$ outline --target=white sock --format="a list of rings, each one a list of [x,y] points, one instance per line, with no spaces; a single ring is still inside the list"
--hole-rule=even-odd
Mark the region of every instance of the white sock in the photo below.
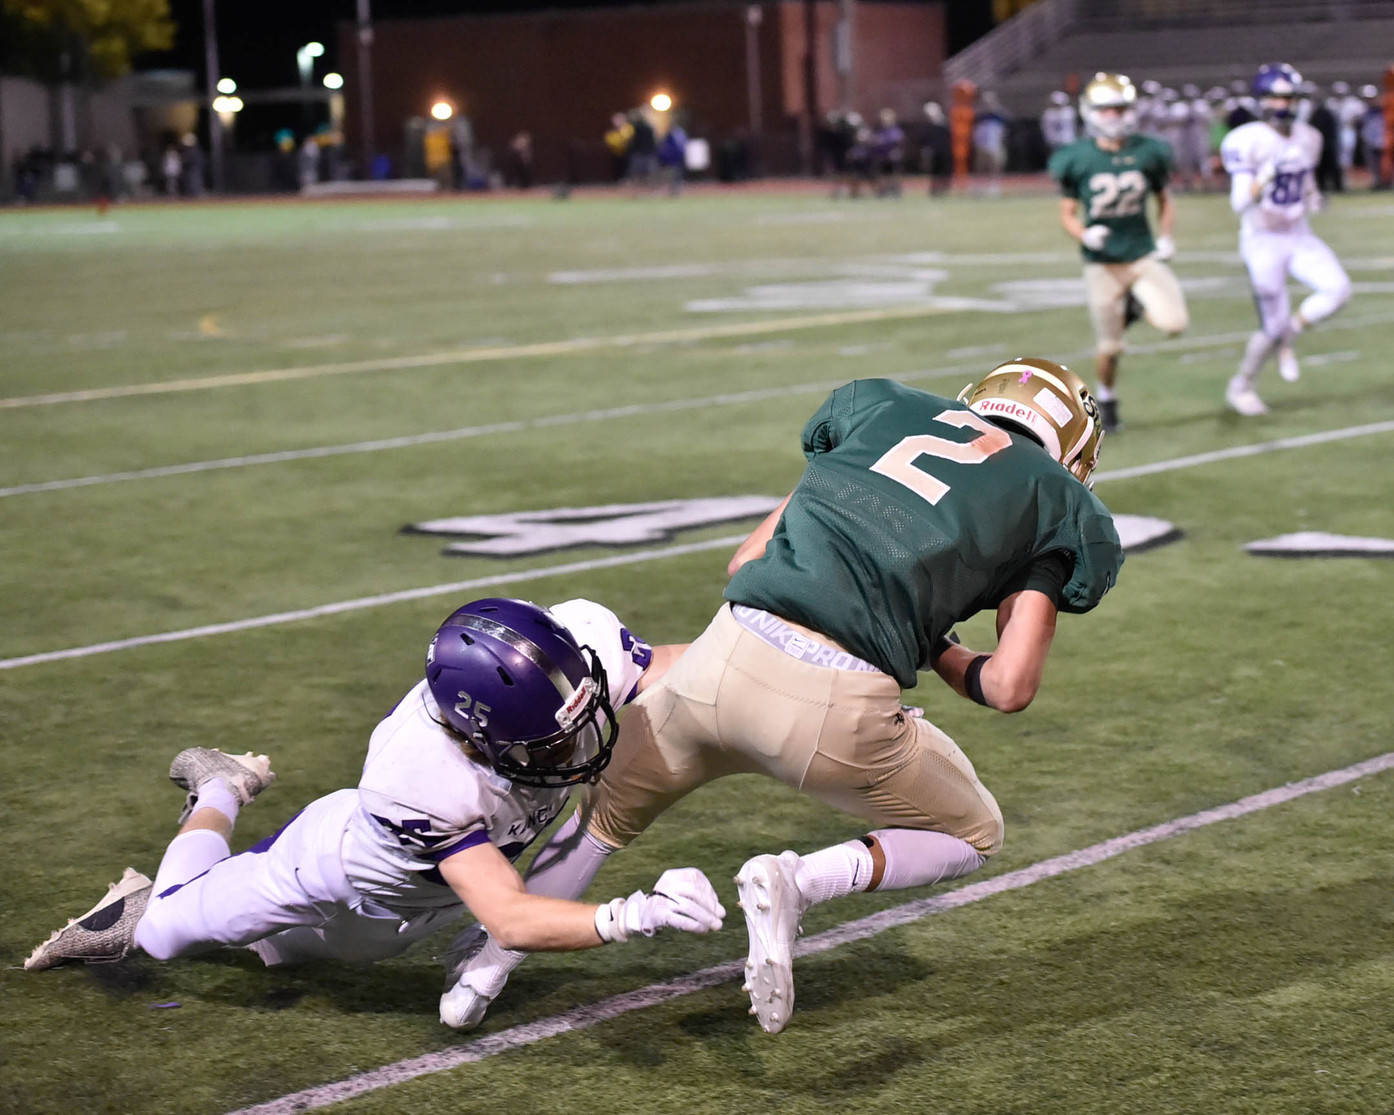
[[[987,857],[965,841],[950,834],[926,830],[888,829],[871,833],[883,849],[886,865],[883,877],[877,887],[879,891],[894,890],[931,885],[970,873],[983,865]]]
[[[811,905],[859,891],[866,890],[871,880],[873,866],[871,850],[858,839],[822,849],[801,857],[796,874],[796,882],[803,897]]]
[[[576,900],[582,896],[608,857],[615,850],[588,833],[579,831],[582,810],[577,810],[557,831],[552,840],[535,858],[526,877],[526,888],[531,893],[548,897]]]
[[[1272,350],[1276,347],[1276,343],[1263,331],[1253,333],[1246,344],[1245,350],[1233,382],[1247,388],[1252,386],[1262,365]]]
[[[1097,401],[1104,402],[1115,400],[1115,394],[1112,388],[1101,383],[1099,383],[1094,394]]]
[[[212,808],[223,814],[231,822],[235,824],[240,806],[238,798],[223,779],[215,777],[200,784],[196,789],[197,799],[195,809]]]
[[[155,878],[152,893],[157,898],[172,886],[188,882],[231,854],[227,841],[217,832],[210,829],[196,829],[175,836],[166,849]]]

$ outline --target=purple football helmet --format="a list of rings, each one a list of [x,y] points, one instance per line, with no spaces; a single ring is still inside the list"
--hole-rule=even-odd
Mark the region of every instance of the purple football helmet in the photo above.
[[[1302,76],[1290,65],[1283,63],[1268,63],[1260,67],[1252,82],[1252,93],[1259,101],[1265,119],[1285,121],[1293,119],[1295,112],[1294,100],[1302,94]]]
[[[596,653],[585,654],[569,631],[540,606],[523,600],[492,598],[474,601],[454,611],[438,629],[426,653],[426,678],[445,725],[471,743],[497,772],[514,782],[529,786],[558,787],[596,780],[609,761],[618,732],[604,670]]]

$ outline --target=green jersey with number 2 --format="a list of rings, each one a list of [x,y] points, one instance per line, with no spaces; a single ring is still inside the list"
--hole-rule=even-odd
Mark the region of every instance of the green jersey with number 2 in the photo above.
[[[887,380],[858,380],[834,391],[805,426],[802,443],[808,464],[761,558],[743,564],[725,590],[726,599],[758,607],[821,632],[911,688],[937,643],[954,625],[1025,587],[1048,592],[1064,612],[1090,611],[1115,581],[1124,556],[1110,513],[1100,500],[1029,437],[1001,428],[957,402]]]
[[[1059,183],[1063,196],[1078,200],[1083,225],[1105,225],[1110,231],[1100,252],[1082,248],[1083,258],[1089,262],[1120,263],[1135,261],[1156,249],[1146,211],[1147,196],[1164,191],[1170,176],[1173,153],[1165,142],[1149,136],[1133,135],[1124,139],[1118,152],[1101,149],[1092,138],[1082,139],[1058,149],[1049,160],[1049,173]]]

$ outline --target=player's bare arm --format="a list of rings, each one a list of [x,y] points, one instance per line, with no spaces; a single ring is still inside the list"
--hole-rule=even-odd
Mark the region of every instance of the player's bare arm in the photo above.
[[[530,894],[515,868],[492,843],[482,843],[451,856],[440,864],[441,873],[450,887],[501,947],[526,951],[578,950],[627,939],[632,932],[650,936],[663,927],[699,932],[718,930],[725,912],[705,876],[695,868],[666,872],[650,896],[640,892],[601,906]]]
[[[636,695],[643,692],[652,685],[656,684],[666,673],[671,666],[682,654],[690,644],[665,644],[652,647],[652,659],[636,684],[635,691]]]
[[[728,564],[727,573],[732,576],[744,564],[763,555],[765,549],[793,493],[789,494],[755,529],[739,547]]]
[[[1170,239],[1173,235],[1175,220],[1175,205],[1174,200],[1169,190],[1163,188],[1156,191],[1157,207],[1157,228],[1158,236]]]
[[[1056,604],[1047,594],[1027,588],[1012,594],[1003,601],[997,612],[998,646],[989,656],[956,643],[951,645],[934,662],[935,672],[959,694],[1003,712],[1017,712],[1027,707],[1038,692],[1055,629],[1057,612]]]
[[[1059,211],[1060,223],[1065,232],[1076,241],[1082,241],[1084,234],[1084,224],[1080,218],[1080,207],[1079,202],[1076,198],[1068,197],[1062,197],[1059,202]]]

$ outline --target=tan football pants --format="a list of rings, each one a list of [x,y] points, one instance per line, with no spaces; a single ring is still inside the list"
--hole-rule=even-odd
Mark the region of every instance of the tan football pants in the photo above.
[[[614,758],[596,788],[590,832],[612,847],[625,847],[658,816],[694,788],[733,773],[763,773],[877,827],[925,829],[950,833],[990,856],[1002,846],[1003,820],[995,799],[978,778],[970,761],[951,739],[926,720],[902,713],[899,684],[887,674],[833,669],[794,659],[743,628],[724,605],[706,630],[657,685],[648,688],[624,714]],[[828,637],[812,633],[815,639],[832,646]]]
[[[1188,313],[1182,289],[1173,272],[1165,263],[1149,256],[1127,263],[1085,263],[1084,276],[1088,308],[1096,339],[1096,351],[1104,356],[1123,352],[1125,305],[1127,294],[1131,291],[1142,307],[1147,322],[1161,332],[1171,335],[1182,333],[1188,325]]]

